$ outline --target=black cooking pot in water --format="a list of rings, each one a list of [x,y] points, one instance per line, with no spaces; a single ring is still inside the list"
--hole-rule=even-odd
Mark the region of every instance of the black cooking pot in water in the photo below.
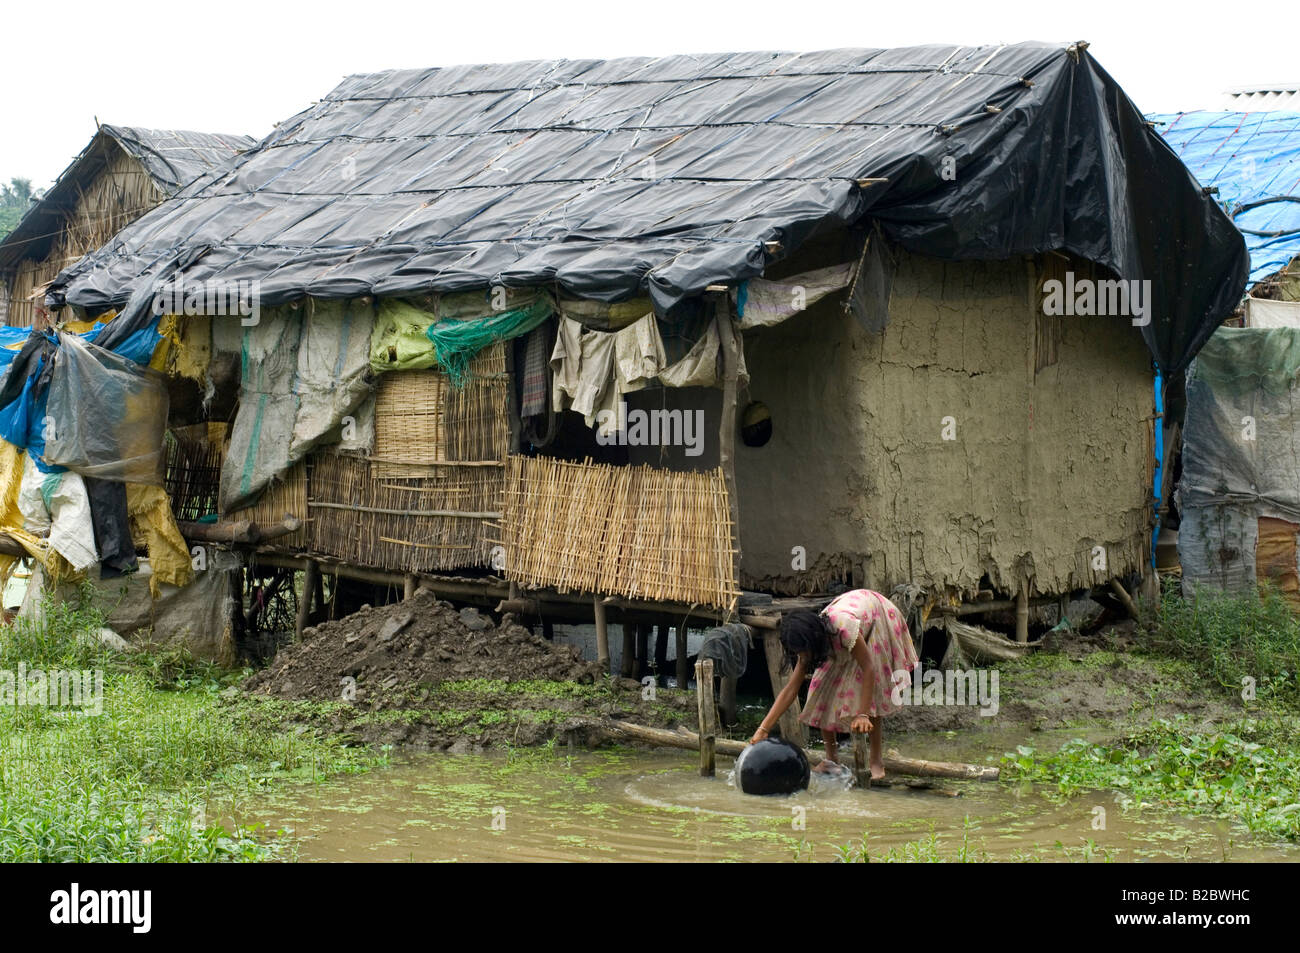
[[[743,793],[757,795],[789,794],[808,788],[810,777],[809,763],[804,753],[798,746],[778,737],[769,737],[745,748],[735,763],[735,778],[737,786]]]

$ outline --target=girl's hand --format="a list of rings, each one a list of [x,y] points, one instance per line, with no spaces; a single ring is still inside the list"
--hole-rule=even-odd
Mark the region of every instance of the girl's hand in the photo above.
[[[754,744],[769,737],[769,733],[766,729],[759,727],[751,738],[749,744]]]
[[[864,713],[859,713],[854,715],[851,721],[851,731],[861,733],[869,733],[873,727],[872,721],[868,715]]]

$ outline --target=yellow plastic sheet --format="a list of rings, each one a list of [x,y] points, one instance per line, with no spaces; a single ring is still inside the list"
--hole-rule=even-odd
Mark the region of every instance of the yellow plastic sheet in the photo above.
[[[180,587],[188,584],[194,579],[190,553],[175,521],[168,497],[162,487],[139,484],[126,484],[128,513],[131,523],[132,538],[136,543],[147,547],[152,574],[150,580],[151,593],[155,599],[161,596],[160,584],[164,583]]]

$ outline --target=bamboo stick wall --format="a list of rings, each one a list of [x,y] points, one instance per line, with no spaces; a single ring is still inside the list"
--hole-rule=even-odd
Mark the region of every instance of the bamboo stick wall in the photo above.
[[[257,500],[253,505],[230,513],[227,517],[232,520],[248,520],[259,526],[269,526],[280,522],[288,515],[308,522],[310,515],[308,485],[308,460],[301,460],[290,468],[282,480],[275,481]],[[276,539],[274,544],[278,547],[300,548],[308,545],[311,539],[311,529],[309,525],[298,531]]]
[[[439,474],[419,477],[378,477],[364,458],[326,452],[314,456],[310,480],[311,550],[359,565],[405,572],[421,572],[489,565],[492,545],[484,524],[499,517],[503,467],[498,465],[444,467]]]
[[[506,470],[503,517],[500,526],[508,579],[533,588],[553,586],[558,590],[622,595],[634,599],[695,603],[733,610],[738,597],[728,497],[724,472],[677,472],[643,466],[631,467],[512,456]]]
[[[277,543],[357,565],[402,572],[426,572],[492,565],[495,546],[505,548],[505,576],[530,588],[547,588],[734,609],[738,594],[728,491],[722,470],[699,473],[508,455],[508,389],[503,346],[497,345],[475,359],[467,387],[456,391],[439,371],[395,371],[383,376],[376,401],[374,458],[327,450],[314,453],[251,507],[226,517],[275,524],[288,513],[308,520],[305,529]],[[168,486],[180,514],[210,506],[200,486],[183,472],[185,464],[219,473],[219,464],[185,442],[202,428],[185,428],[180,444],[188,450],[172,455]],[[206,434],[220,446],[220,433]]]
[[[88,252],[100,247],[125,226],[163,200],[164,196],[139,162],[114,143],[107,142],[106,166],[80,189],[75,205],[66,215],[46,257],[40,261],[29,259],[19,262],[11,283],[8,322],[11,326],[30,327],[40,301],[32,299],[34,292],[52,280],[61,270],[74,263]]]

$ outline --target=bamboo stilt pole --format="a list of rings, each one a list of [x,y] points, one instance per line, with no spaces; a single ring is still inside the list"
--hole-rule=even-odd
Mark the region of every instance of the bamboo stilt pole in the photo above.
[[[1133,600],[1118,579],[1111,579],[1109,585],[1112,591],[1119,600],[1131,617],[1135,620],[1139,618],[1138,610]]]
[[[723,676],[720,683],[719,706],[723,725],[728,728],[737,724],[737,678],[733,676]]]
[[[1023,580],[1016,599],[1016,641],[1020,643],[1027,643],[1028,637],[1029,604],[1028,593],[1028,580]]]
[[[634,672],[636,626],[630,623],[622,624],[622,655],[620,669],[621,677],[632,677]]]
[[[296,640],[301,640],[316,598],[319,571],[317,563],[313,560],[307,560],[303,570],[304,574],[302,589],[302,595],[299,601],[295,625],[295,634]]]
[[[610,673],[610,658],[608,636],[608,630],[606,622],[606,608],[600,595],[593,598],[593,606],[597,636],[598,663],[606,673]]]
[[[688,666],[688,628],[684,625],[679,624],[676,628],[676,656],[675,660],[677,688],[681,690],[686,690],[689,681]]]

